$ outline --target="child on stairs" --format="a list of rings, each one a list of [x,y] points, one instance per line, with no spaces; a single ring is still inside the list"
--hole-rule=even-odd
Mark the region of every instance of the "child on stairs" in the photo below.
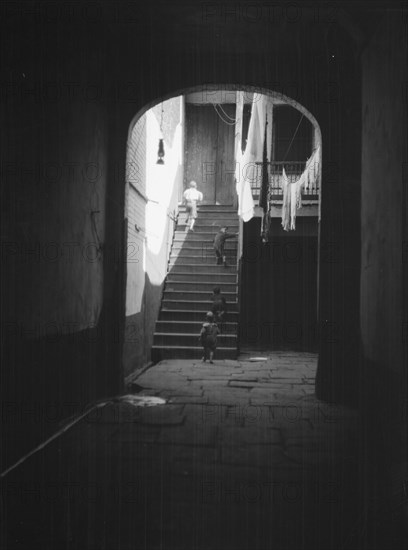
[[[228,239],[238,237],[239,233],[234,233],[232,234],[228,233],[228,226],[222,226],[215,236],[213,242],[213,247],[215,252],[217,265],[222,265],[223,263],[224,267],[228,267],[226,262],[225,245],[225,241]]]
[[[214,287],[213,292],[212,298],[213,304],[211,309],[215,317],[214,318],[216,323],[219,324],[220,332],[225,332],[225,319],[227,311],[227,306],[226,301],[224,296],[222,296],[220,287]]]
[[[183,199],[186,205],[187,216],[186,223],[186,231],[190,230],[193,231],[194,224],[197,217],[197,203],[203,201],[203,194],[197,189],[197,185],[195,181],[190,181],[189,188],[184,191],[183,195]]]
[[[201,362],[205,362],[208,358],[210,363],[213,364],[213,359],[217,344],[217,335],[219,334],[219,330],[217,325],[214,321],[214,315],[210,310],[206,315],[206,321],[203,323],[199,337],[199,340],[203,347],[204,355]]]

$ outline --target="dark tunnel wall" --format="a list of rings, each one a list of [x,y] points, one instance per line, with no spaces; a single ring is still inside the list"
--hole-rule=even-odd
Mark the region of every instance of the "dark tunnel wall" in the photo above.
[[[365,468],[362,477],[368,501],[377,503],[377,510],[386,500],[393,503],[395,516],[403,517],[403,508],[400,503],[406,501],[407,463],[407,430],[408,302],[407,246],[408,240],[407,214],[408,210],[407,179],[407,78],[406,49],[400,47],[408,38],[397,16],[387,15],[363,54],[362,214],[361,325],[362,353],[360,395],[360,407],[362,411],[364,438],[362,442]],[[373,548],[380,548],[381,523],[370,534]],[[371,507],[367,515],[376,515]]]
[[[136,21],[107,11],[96,22],[81,12],[73,18],[58,17],[54,22],[16,15],[23,38],[17,45],[12,39],[8,50],[11,80],[16,90],[5,105],[8,126],[4,159],[19,166],[21,158],[41,143],[42,148],[31,156],[43,165],[71,163],[83,171],[89,161],[96,164],[101,174],[96,183],[85,181],[77,174],[71,184],[66,175],[49,185],[40,203],[46,210],[21,210],[18,201],[33,184],[31,175],[22,174],[18,182],[7,176],[6,187],[16,200],[10,206],[9,217],[29,227],[37,224],[39,215],[45,229],[39,237],[40,247],[55,239],[61,248],[65,240],[61,221],[69,227],[67,238],[79,241],[81,250],[88,241],[95,242],[95,222],[104,244],[95,263],[74,259],[73,268],[66,270],[62,256],[56,263],[57,273],[34,262],[29,279],[23,282],[11,274],[15,290],[10,296],[24,296],[20,308],[4,309],[4,318],[23,325],[37,307],[40,295],[49,308],[39,315],[42,326],[54,321],[74,324],[73,335],[61,334],[57,343],[48,343],[48,327],[40,338],[29,339],[30,353],[8,359],[8,394],[18,400],[28,380],[30,388],[39,386],[44,399],[52,398],[57,387],[60,400],[80,398],[81,404],[98,395],[109,395],[120,390],[121,341],[123,337],[124,301],[124,190],[127,131],[131,120],[147,104],[189,86],[229,83],[262,87],[284,93],[304,105],[317,119],[323,135],[323,195],[320,246],[329,256],[321,258],[320,281],[320,303],[323,334],[319,367],[319,396],[343,400],[355,385],[358,335],[360,124],[360,72],[355,47],[342,27],[334,22],[328,25],[327,14],[315,22],[313,13],[305,12],[297,21],[277,20],[272,34],[269,20],[229,22],[200,6],[184,11],[172,7],[166,26],[148,10],[138,12]],[[7,350],[28,348],[26,334],[16,334]],[[72,341],[83,331],[97,331],[96,337]],[[17,232],[11,232],[10,241],[25,242]],[[20,120],[28,120],[29,130],[22,132]],[[192,17],[192,25],[180,25],[184,17]],[[91,287],[80,289],[85,278]],[[100,194],[94,206],[95,189]],[[56,285],[55,297],[48,291]],[[40,363],[40,373],[31,366]],[[103,292],[100,284],[103,269]],[[100,212],[91,216],[92,208]],[[336,331],[334,342],[329,338]]]
[[[358,366],[360,339],[360,290],[361,98],[361,41],[372,33],[381,16],[335,10],[303,8],[296,18],[283,14],[271,20],[269,15],[254,19],[237,15],[231,19],[213,4],[180,5],[170,4],[133,9],[129,3],[121,12],[116,2],[93,3],[94,9],[88,11],[83,7],[70,15],[56,9],[51,16],[38,1],[38,15],[22,11],[20,2],[10,4],[3,20],[9,30],[3,50],[6,88],[3,95],[2,160],[3,218],[11,223],[4,227],[5,242],[23,251],[20,259],[12,248],[3,247],[3,333],[2,384],[7,401],[18,404],[11,418],[27,433],[27,415],[19,416],[19,407],[29,401],[35,408],[56,400],[62,417],[71,401],[78,410],[91,399],[119,392],[122,383],[121,358],[124,331],[125,247],[126,222],[124,215],[126,144],[129,125],[136,113],[164,97],[175,95],[185,88],[209,84],[246,85],[281,92],[300,103],[314,115],[321,128],[323,144],[322,202],[320,229],[319,306],[320,332],[317,394],[320,399],[355,403],[358,398]],[[92,262],[74,256],[70,267],[62,253],[52,265],[48,258],[39,262],[29,259],[23,245],[38,241],[43,250],[51,240],[62,250],[66,239],[76,241],[81,252],[89,241],[98,257]],[[29,431],[30,438],[15,438],[16,429],[11,427],[8,454],[15,457],[57,426],[40,412],[40,422]],[[30,165],[76,167],[79,171],[54,178],[41,176],[35,192],[35,175],[21,167],[27,158]],[[38,322],[44,327],[39,335],[20,331],[20,327]],[[97,174],[82,174],[90,162],[97,165]],[[384,287],[385,281],[373,280],[372,293]],[[57,323],[59,338],[52,339],[53,322]],[[384,47],[388,48],[392,33],[389,28]],[[362,19],[364,32],[357,30]],[[387,99],[392,90],[383,91]]]

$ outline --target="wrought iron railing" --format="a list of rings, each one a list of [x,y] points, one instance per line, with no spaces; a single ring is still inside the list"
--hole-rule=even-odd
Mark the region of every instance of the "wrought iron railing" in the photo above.
[[[305,168],[307,162],[297,161],[287,162],[277,161],[268,163],[269,179],[271,202],[282,201],[283,197],[282,184],[282,172],[284,166],[288,180],[293,183],[299,179]],[[311,183],[308,188],[302,189],[302,198],[318,203],[320,190],[318,173],[316,171],[315,177],[311,178]],[[256,170],[255,177],[251,179],[251,187],[254,200],[259,198],[262,181],[263,167],[263,162],[256,162]],[[318,164],[315,164],[314,170],[319,170]]]

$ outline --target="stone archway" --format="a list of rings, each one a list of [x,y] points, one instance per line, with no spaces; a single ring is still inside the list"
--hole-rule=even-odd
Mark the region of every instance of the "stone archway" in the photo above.
[[[223,83],[218,85],[199,85],[177,90],[149,103],[134,116],[129,126],[127,142],[128,146],[128,154],[126,166],[125,218],[128,226],[128,241],[124,248],[129,252],[137,253],[135,246],[140,250],[144,249],[143,242],[139,243],[140,237],[146,236],[146,218],[145,213],[149,208],[150,195],[143,186],[139,188],[128,181],[129,173],[132,169],[131,164],[136,162],[138,158],[133,146],[139,146],[142,141],[146,140],[145,129],[149,114],[157,111],[154,123],[157,127],[160,116],[160,110],[164,108],[167,112],[171,111],[170,103],[178,98],[190,94],[205,93],[210,95],[217,91],[225,92],[229,94],[241,91],[245,93],[263,95],[272,99],[275,103],[288,105],[296,110],[309,121],[314,131],[313,145],[321,147],[322,136],[320,127],[314,115],[296,100],[284,94],[263,87],[235,84]],[[128,258],[127,266],[126,303],[126,316],[124,346],[125,375],[132,375],[131,361],[136,361],[138,370],[150,361],[150,350],[155,318],[158,313],[157,308],[160,301],[161,287],[166,275],[165,267],[167,263],[163,263],[162,279],[151,286],[151,278],[145,271],[141,273],[139,264],[139,281],[138,285],[141,303],[139,308],[134,309],[135,304],[130,305],[130,297],[131,287],[136,284],[135,269],[132,260]],[[133,202],[140,202],[139,206],[132,206],[129,211],[129,193],[134,195]],[[149,304],[145,303],[147,293],[142,290],[150,287]],[[156,155],[157,139],[150,144],[154,149]],[[143,262],[145,270],[146,256],[143,251]],[[135,128],[139,128],[137,138],[135,134]],[[129,147],[132,148],[132,156],[129,156]],[[150,163],[156,162],[152,155]],[[137,210],[139,219],[134,218]],[[174,203],[170,210],[178,206]],[[321,171],[321,162],[318,169]],[[167,126],[169,117],[167,114]],[[179,118],[178,123],[183,121]],[[130,282],[135,279],[134,283]]]

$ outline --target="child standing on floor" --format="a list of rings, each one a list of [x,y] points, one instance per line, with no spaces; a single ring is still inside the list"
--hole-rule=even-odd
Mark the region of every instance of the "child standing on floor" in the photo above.
[[[208,359],[211,364],[213,363],[213,359],[217,344],[217,336],[219,332],[218,326],[214,321],[214,315],[210,310],[206,315],[206,321],[203,323],[200,334],[199,339],[203,347],[204,353],[202,360],[204,363]]]

